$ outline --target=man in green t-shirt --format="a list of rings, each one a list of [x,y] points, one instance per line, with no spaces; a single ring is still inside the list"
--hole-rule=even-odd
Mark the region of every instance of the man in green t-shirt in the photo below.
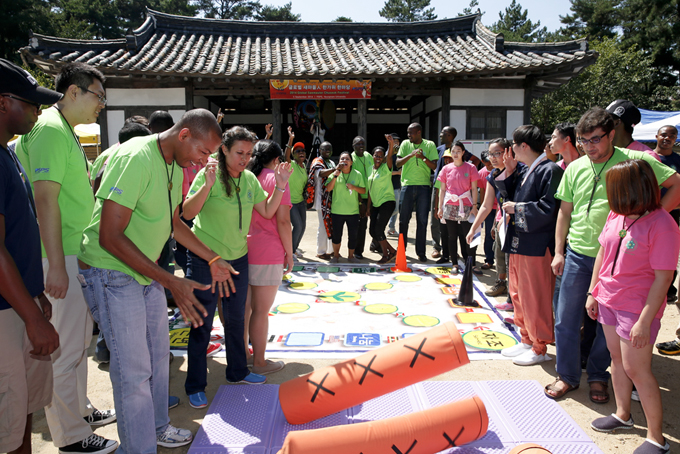
[[[43,248],[43,267],[45,275],[45,292],[50,298],[53,308],[52,322],[60,337],[60,347],[51,355],[53,366],[53,402],[45,408],[46,418],[54,445],[62,452],[79,452],[83,446],[101,453],[110,452],[116,448],[116,442],[94,435],[90,425],[101,425],[116,421],[115,412],[94,410],[87,397],[87,352],[92,336],[93,322],[78,280],[77,254],[82,234],[90,219],[95,204],[89,179],[89,163],[73,129],[76,125],[94,123],[106,103],[103,85],[105,78],[97,69],[83,63],[71,63],[63,66],[56,80],[55,90],[65,95],[55,106],[45,110],[31,132],[21,137],[17,145],[17,154],[27,172],[33,186]]]
[[[374,163],[372,155],[365,151],[366,143],[365,138],[358,136],[354,138],[352,145],[353,149],[351,156],[353,163],[353,169],[358,171],[362,176],[365,182],[372,172]],[[368,206],[368,192],[361,194],[360,207],[360,217],[358,227],[356,246],[354,254],[355,258],[360,259],[364,259],[363,254],[365,246],[365,240],[368,222],[367,208]]]
[[[134,138],[120,146],[107,164],[89,225],[83,233],[78,260],[83,293],[112,353],[110,363],[114,400],[118,414],[118,430],[122,452],[156,452],[156,446],[175,447],[191,443],[192,435],[189,430],[178,429],[169,424],[168,410],[169,340],[167,329],[167,303],[163,286],[170,290],[184,319],[196,326],[201,325],[206,312],[193,295],[193,289],[207,290],[211,288],[167,272],[155,263],[172,231],[178,241],[210,264],[214,290],[226,295],[235,290],[231,278],[234,269],[200,241],[179,218],[179,207],[182,195],[182,168],[200,163],[206,165],[209,157],[221,144],[221,130],[214,116],[205,109],[188,111],[171,129],[156,135]]]
[[[428,216],[430,205],[431,193],[430,174],[436,167],[439,155],[434,142],[422,138],[422,125],[413,122],[407,129],[408,139],[401,144],[397,157],[396,166],[402,168],[401,185],[402,183],[401,204],[399,219],[400,234],[404,235],[404,244],[407,245],[407,237],[408,227],[415,203],[417,229],[416,230],[416,254],[421,262],[427,262],[426,249],[426,239]]]
[[[557,351],[556,366],[559,379],[546,387],[546,394],[552,398],[559,398],[579,386],[582,368],[579,348],[580,331],[584,316],[584,311],[596,257],[600,247],[598,240],[610,211],[606,190],[605,172],[616,164],[629,159],[642,159],[650,164],[659,183],[668,190],[661,200],[663,207],[669,211],[680,203],[680,177],[676,172],[655,159],[647,153],[614,147],[615,121],[611,114],[599,107],[594,107],[584,114],[576,127],[576,135],[586,155],[572,162],[566,170],[555,195],[561,201],[556,230],[556,251],[552,266],[554,274],[562,276],[559,297],[555,309],[555,335]],[[609,401],[608,387],[610,358],[601,324],[597,324],[596,334],[588,359],[586,370],[590,387],[590,400],[596,403],[605,403]],[[569,241],[565,251],[567,236]]]

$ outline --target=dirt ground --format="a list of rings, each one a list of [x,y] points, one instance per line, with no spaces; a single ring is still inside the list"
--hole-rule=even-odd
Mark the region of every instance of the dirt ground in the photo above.
[[[572,417],[605,454],[621,454],[630,453],[644,441],[646,433],[645,418],[640,404],[633,401],[632,412],[636,424],[635,429],[624,433],[606,434],[593,431],[590,427],[590,422],[597,417],[608,415],[615,411],[614,397],[610,386],[611,401],[606,405],[593,404],[588,398],[587,376],[583,374],[580,388],[559,401],[560,406]],[[548,346],[548,353],[554,360],[538,365],[525,367],[513,365],[510,361],[495,360],[475,362],[437,377],[433,380],[536,380],[543,385],[550,383],[556,378],[554,356],[556,347]],[[671,446],[671,451],[680,452],[680,399],[674,393],[679,392],[680,356],[665,356],[657,354],[654,348],[653,370],[660,386],[664,407],[664,433]],[[188,429],[196,433],[208,409],[194,409],[190,407],[183,386],[188,362],[182,357],[176,357],[170,366],[170,393],[181,398],[180,406],[170,410],[171,423],[175,426]],[[88,351],[88,395],[93,405],[100,409],[113,408],[113,399],[107,364],[101,365],[93,360],[96,335]],[[292,359],[285,360],[286,366],[282,371],[268,376],[268,384],[279,384],[313,370],[333,364],[336,361],[313,359],[308,360]],[[45,419],[44,412],[40,411],[34,415],[32,442],[34,452],[41,454],[56,453]],[[206,394],[210,402],[220,385],[225,384],[224,371],[226,360],[224,356],[208,358],[208,386]],[[307,226],[301,247],[307,260],[316,260],[317,215],[311,210],[307,216]],[[672,340],[680,319],[678,308],[673,304],[666,308],[658,341]],[[116,423],[96,429],[96,433],[107,438],[118,439]],[[495,274],[492,269],[479,278],[486,288],[492,286],[495,280]],[[187,446],[175,449],[159,448],[158,453],[182,454],[189,450]],[[415,252],[411,240],[406,252],[409,262],[415,261]],[[379,260],[379,255],[367,252],[365,262]],[[410,225],[410,238],[415,238],[415,218]],[[478,253],[478,262],[484,259],[480,246]],[[389,241],[396,246],[396,237],[389,237]],[[344,245],[341,255],[347,256]],[[428,258],[432,247],[428,245]],[[497,299],[500,303],[505,297]]]

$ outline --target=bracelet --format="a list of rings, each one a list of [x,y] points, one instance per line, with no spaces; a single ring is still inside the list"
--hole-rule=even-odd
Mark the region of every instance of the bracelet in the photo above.
[[[285,188],[282,189],[277,186],[275,186],[275,188],[276,190],[281,192],[285,192]]]
[[[209,267],[210,266],[218,260],[222,258],[218,255],[216,256],[208,262]]]
[[[593,296],[591,292],[587,292],[586,295],[589,296]]]
[[[291,145],[286,145],[285,149],[286,148],[292,148]]]

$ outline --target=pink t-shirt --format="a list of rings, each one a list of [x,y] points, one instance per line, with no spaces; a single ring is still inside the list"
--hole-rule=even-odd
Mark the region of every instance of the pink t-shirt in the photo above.
[[[460,167],[456,166],[452,163],[447,165],[442,168],[437,179],[446,185],[446,192],[450,194],[461,195],[471,190],[472,182],[477,182],[479,179],[479,175],[477,169],[472,163],[464,162]],[[471,202],[467,199],[464,199],[463,204],[467,206],[472,206]]]
[[[182,199],[183,200],[185,199],[189,191],[190,187],[196,176],[199,171],[203,169],[203,165],[199,163],[193,166],[181,169],[183,170]]]
[[[567,166],[567,165],[564,159],[563,159],[559,161],[555,164],[557,165],[564,170],[566,170]]]
[[[637,151],[641,151],[649,154],[659,161],[661,161],[660,156],[653,150],[649,147],[638,141],[633,141],[626,147],[625,148]]]
[[[486,190],[487,186],[487,177],[490,173],[490,171],[485,167],[482,168],[482,169],[478,171],[479,177],[479,179],[477,184],[477,188]],[[498,208],[498,203],[496,198],[494,196],[494,199],[492,209],[497,210]]]
[[[631,226],[621,244],[621,248],[614,273],[611,277],[612,268],[620,238],[618,233],[622,230],[623,216],[610,212],[599,239],[604,251],[603,260],[599,275],[600,280],[592,292],[598,303],[615,310],[640,314],[644,306],[652,284],[655,279],[655,270],[676,270],[680,250],[680,231],[677,224],[665,210],[658,209],[642,218]],[[662,318],[665,306],[665,301],[654,318]],[[626,226],[630,226],[632,221],[626,218]]]
[[[277,218],[275,214],[270,220],[265,219],[255,210],[253,210],[249,232],[247,237],[248,249],[248,260],[249,264],[261,265],[284,264],[285,250],[278,232]],[[274,171],[266,168],[261,171],[258,179],[262,187],[271,197],[274,193],[276,184]],[[282,206],[287,205],[291,208],[290,191],[287,183],[281,201]]]

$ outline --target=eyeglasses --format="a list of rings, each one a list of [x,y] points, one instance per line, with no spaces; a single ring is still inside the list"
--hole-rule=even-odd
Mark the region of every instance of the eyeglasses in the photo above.
[[[89,89],[80,87],[83,91],[93,94],[96,96],[101,104],[105,105],[107,104],[107,100],[106,97],[90,90]]]
[[[607,133],[606,133],[599,136],[594,136],[589,139],[585,139],[581,137],[580,137],[576,140],[583,146],[584,146],[590,143],[594,145],[600,143],[601,139],[607,135]]]
[[[13,99],[17,100],[30,105],[34,107],[39,111],[41,110],[42,106],[42,104],[33,102],[28,100],[27,100],[17,97],[7,94],[3,94],[2,96]]]
[[[504,154],[501,152],[496,152],[494,153],[489,153],[489,157],[496,158],[500,157]]]

